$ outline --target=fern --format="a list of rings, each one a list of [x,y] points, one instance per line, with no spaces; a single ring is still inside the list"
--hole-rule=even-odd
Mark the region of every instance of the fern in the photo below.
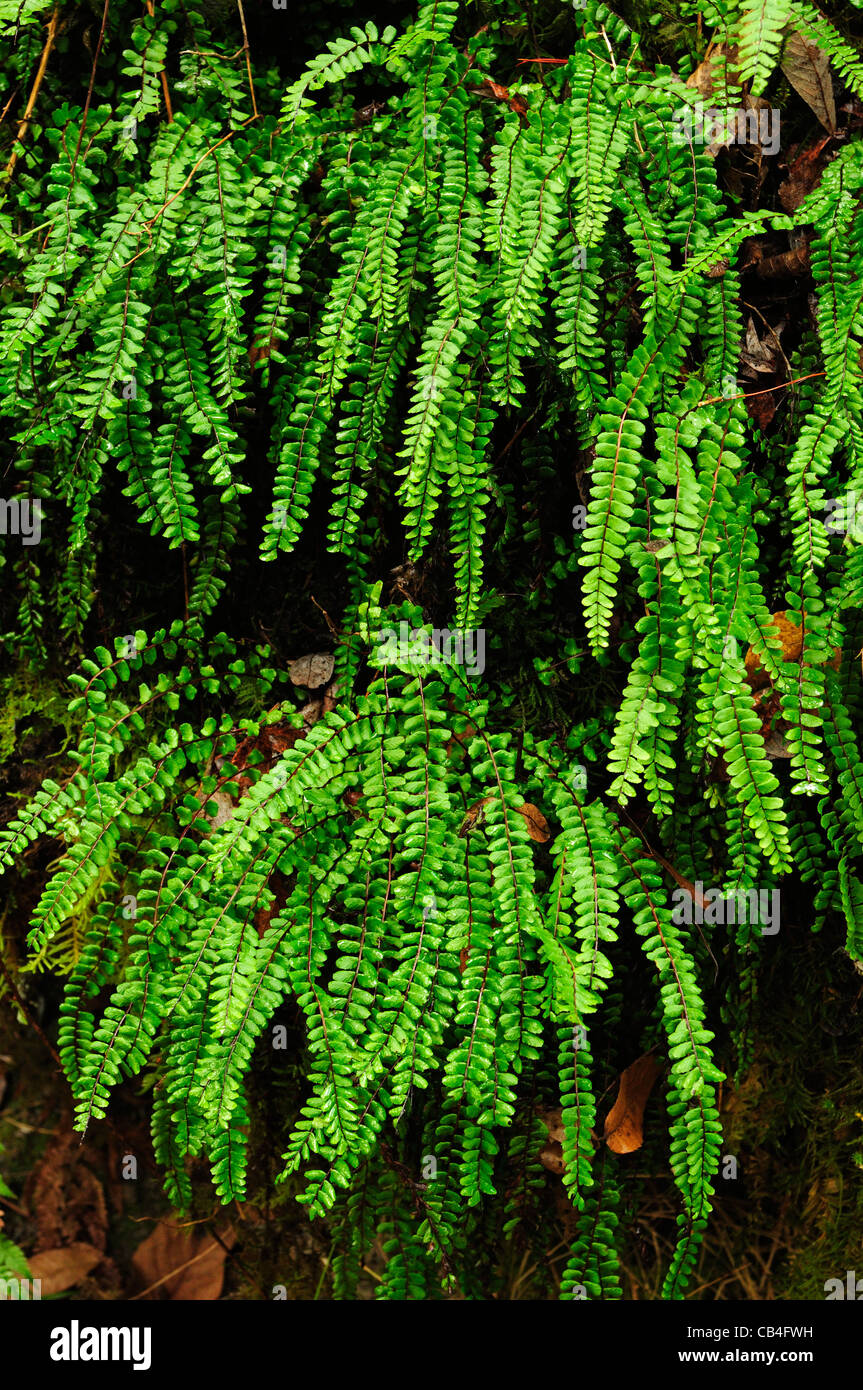
[[[675,127],[699,53],[651,64],[628,25],[601,3],[548,21],[557,60],[540,63],[511,0],[477,16],[458,0],[425,2],[400,30],[367,22],[282,65],[238,48],[233,17],[214,24],[176,0],[142,16],[122,0],[105,20],[105,61],[85,106],[61,65],[46,64],[40,121],[22,122],[4,191],[0,403],[12,449],[6,507],[39,497],[45,520],[38,551],[7,536],[3,645],[69,672],[74,747],[0,830],[0,870],[11,878],[34,845],[50,844],[28,912],[26,969],[66,975],[56,1037],[80,1133],[104,1122],[118,1086],[152,1092],[152,1145],[173,1205],[192,1207],[202,1159],[222,1204],[254,1197],[258,1145],[279,1142],[282,1181],[335,1234],[334,1292],[355,1299],[366,1250],[378,1242],[382,1299],[497,1296],[502,1277],[485,1244],[503,1237],[553,1249],[548,1181],[567,1205],[565,1253],[536,1276],[567,1301],[622,1296],[633,1183],[601,1129],[608,1080],[650,1048],[664,1077],[643,1137],[652,1169],[676,1203],[677,1233],[662,1270],[662,1297],[685,1298],[709,1224],[723,1133],[716,1094],[741,1031],[720,1032],[710,953],[754,990],[761,966],[751,919],[688,932],[668,897],[683,882],[714,882],[727,895],[803,881],[814,925],[863,960],[863,763],[858,745],[862,535],[826,524],[829,503],[852,509],[863,480],[861,140],[849,121],[794,214],[728,196],[723,160]],[[774,391],[779,428],[753,420],[737,382],[756,246],[775,246],[805,228],[810,249],[813,315]],[[717,75],[717,102],[769,92],[791,26],[818,46],[851,94],[863,92],[857,49],[806,0],[747,0],[703,10],[731,56]],[[286,1008],[296,1021],[302,1089],[279,1140],[261,1133],[254,1078]],[[0,37],[14,86],[40,62],[48,4],[0,4]],[[308,650],[313,629],[335,676],[301,698],[291,653]],[[546,1113],[559,1112],[559,1169],[547,1181],[542,1156]]]

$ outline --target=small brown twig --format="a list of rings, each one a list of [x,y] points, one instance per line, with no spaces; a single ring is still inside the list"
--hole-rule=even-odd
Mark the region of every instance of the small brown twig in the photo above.
[[[237,0],[243,35],[243,50],[245,55],[245,59],[252,103],[253,114],[256,118],[258,114],[250,61],[250,52],[247,32],[242,0]]]
[[[160,75],[163,94],[166,109],[167,119],[170,124],[173,120],[173,115],[172,106],[167,79],[167,75],[163,69]],[[146,0],[147,9],[151,17],[155,17],[155,13],[154,0]]]
[[[35,78],[30,93],[23,117],[19,125],[11,156],[6,167],[6,177],[11,177],[16,165],[20,150],[20,144],[29,127],[35,106],[44,77],[49,57],[55,42],[59,23],[59,4],[54,9],[48,27],[48,31]]]
[[[84,107],[82,120],[71,164],[70,176],[74,175],[88,117],[93,94],[98,63],[106,31],[109,10],[110,0],[105,0],[98,39],[92,65]]]
[[[790,380],[762,390],[751,392],[740,392],[725,396],[704,398],[699,401],[699,405],[720,402],[733,399],[748,399],[758,396],[769,394],[774,391],[786,389],[791,386],[800,382],[825,375],[825,371],[816,371]]]
[[[0,124],[4,121],[9,110],[18,95],[18,87],[16,86],[13,90],[2,110],[0,113]]]

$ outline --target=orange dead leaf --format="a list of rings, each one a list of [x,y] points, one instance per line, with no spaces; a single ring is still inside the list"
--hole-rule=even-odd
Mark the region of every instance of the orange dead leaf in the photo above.
[[[75,1287],[97,1265],[105,1258],[104,1254],[93,1246],[85,1242],[77,1242],[65,1247],[39,1252],[31,1257],[28,1262],[32,1277],[41,1281],[41,1297],[49,1297]]]
[[[271,336],[267,341],[257,341],[253,342],[248,351],[248,359],[251,367],[254,368],[258,362],[266,362],[270,355],[276,344],[275,338]]]
[[[527,104],[521,97],[511,95],[508,88],[497,83],[486,77],[480,85],[479,90],[485,92],[499,100],[505,101],[513,111],[522,116],[527,115]]]
[[[781,610],[771,615],[771,622],[781,639],[782,643],[781,660],[786,661],[800,661],[803,649],[803,628],[787,619],[785,610]],[[753,690],[758,690],[770,684],[770,677],[761,662],[759,655],[750,647],[744,658],[748,682]],[[834,671],[839,669],[841,654],[839,649],[835,648],[829,664]]]
[[[651,1052],[639,1058],[621,1073],[618,1095],[614,1105],[605,1120],[603,1134],[609,1149],[618,1154],[634,1153],[643,1144],[643,1117],[646,1104],[653,1086],[662,1069]]]
[[[525,803],[516,809],[525,819],[530,839],[538,843],[546,843],[551,837],[549,826],[542,813],[532,803]]]
[[[562,1175],[566,1168],[561,1145],[558,1141],[549,1141],[542,1149],[539,1154],[540,1161],[546,1170],[557,1175]]]
[[[131,1258],[143,1287],[140,1297],[192,1301],[216,1301],[222,1292],[226,1254],[236,1238],[230,1225],[220,1232],[221,1242],[209,1233],[183,1229],[170,1220],[162,1219]]]
[[[673,878],[679,887],[683,888],[702,909],[708,905],[707,899],[697,886],[678,872],[667,860],[657,853],[654,853],[654,857]]]
[[[467,724],[462,732],[454,732],[450,740],[445,744],[445,751],[448,758],[451,755],[457,746],[464,750],[469,741],[476,735],[476,730],[474,726]]]
[[[727,81],[733,85],[736,78],[735,66],[738,61],[738,50],[736,46],[730,46],[722,42],[710,44],[703,60],[686,80],[686,87],[696,89],[701,97],[713,97],[715,90],[714,78],[718,76],[724,59],[727,65]]]

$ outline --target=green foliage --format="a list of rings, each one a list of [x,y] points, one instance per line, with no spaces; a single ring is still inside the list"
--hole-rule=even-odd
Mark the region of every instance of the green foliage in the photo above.
[[[59,97],[21,137],[0,220],[6,273],[0,341],[0,406],[14,450],[15,496],[43,499],[43,544],[6,553],[15,576],[7,642],[38,661],[79,656],[100,626],[101,551],[114,545],[106,519],[122,516],[152,573],[179,556],[186,585],[181,616],[150,624],[143,598],[72,678],[78,739],[72,775],[46,779],[0,833],[3,871],[46,838],[60,847],[29,921],[29,949],[44,964],[70,920],[87,922],[66,979],[57,1037],[81,1132],[103,1119],[123,1077],[153,1086],[152,1141],[173,1204],[189,1206],[196,1160],[206,1158],[220,1200],[243,1199],[250,1189],[248,1075],[292,1008],[303,1028],[305,1094],[284,1141],[282,1176],[298,1183],[309,1214],[336,1222],[335,1292],[353,1298],[364,1253],[378,1236],[386,1258],[381,1298],[482,1297],[498,1275],[473,1260],[474,1236],[498,1210],[506,1237],[527,1242],[546,1193],[539,1102],[561,1108],[563,1175],[574,1231],[555,1282],[561,1298],[619,1298],[620,1199],[630,1173],[601,1135],[600,1096],[637,1052],[660,1046],[666,1070],[649,1143],[677,1191],[679,1217],[662,1296],[684,1297],[708,1221],[723,1137],[716,1092],[724,1074],[708,997],[710,949],[749,970],[759,940],[751,922],[716,923],[695,934],[673,909],[668,869],[740,892],[802,880],[818,886],[812,925],[841,914],[849,956],[863,960],[863,764],[858,750],[861,539],[825,525],[826,500],[863,484],[860,140],[848,139],[794,214],[734,207],[706,147],[674,135],[688,92],[667,64],[648,65],[632,30],[604,6],[539,8],[559,62],[530,65],[514,4],[500,5],[481,28],[456,0],[422,4],[412,23],[346,27],[290,81],[257,57],[250,87],[233,28],[223,35],[177,0],[163,0],[155,17],[112,7],[105,39],[114,77],[84,99],[47,71]],[[804,340],[792,432],[769,442],[753,426],[736,383],[744,297],[735,260],[745,239],[810,229],[818,340]],[[324,543],[335,573],[337,696],[313,723],[299,711],[277,646],[218,628],[239,563],[294,598],[305,559]],[[739,42],[739,79],[761,93],[773,82],[789,23],[819,44],[852,94],[863,92],[856,53],[816,10],[796,0],[710,5],[707,21]],[[429,630],[441,619],[488,634],[487,674],[455,659],[380,649],[383,630]],[[3,42],[14,78],[32,71],[49,6],[0,6]],[[380,595],[394,556],[434,578],[428,606],[404,579]],[[585,528],[569,530],[571,456],[581,451]],[[742,648],[756,656],[777,700],[766,727]],[[539,577],[506,569],[517,540],[539,555]],[[630,964],[641,982],[636,1026],[627,1031],[623,1007]],[[770,618],[779,609],[802,638],[790,660]],[[769,751],[770,719],[779,718],[787,759]]]

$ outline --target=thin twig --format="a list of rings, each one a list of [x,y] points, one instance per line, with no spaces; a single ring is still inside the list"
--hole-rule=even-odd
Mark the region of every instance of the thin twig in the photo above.
[[[247,32],[242,0],[237,0],[241,22],[244,42],[243,45],[252,103],[253,114],[256,118],[258,114],[250,61],[250,52]]]
[[[196,172],[204,162],[213,152],[247,125],[260,117],[251,115],[234,130],[228,132],[205,151],[193,166],[180,188],[158,209],[154,215],[142,224],[142,229],[147,231],[149,238],[148,245],[139,251],[119,268],[126,269],[149,252],[152,246],[152,239],[151,230],[153,226],[177,198],[181,196],[192,180]]]
[[[11,156],[6,167],[6,174],[9,178],[14,171],[20,151],[20,144],[29,126],[45,73],[49,57],[55,41],[59,22],[59,6],[55,6],[49,23],[47,35],[37,71],[23,117],[18,129]]]
[[[167,117],[169,123],[173,122],[173,114],[171,101],[166,72],[162,69],[160,76]],[[155,13],[154,0],[146,0],[147,9],[151,17],[155,17]]]
[[[71,165],[70,180],[74,174],[88,116],[94,88],[97,68],[106,29],[110,0],[105,0],[99,35],[95,52],[85,101],[82,121]]]
[[[194,175],[209,155],[230,139],[247,125],[258,118],[257,114],[242,122],[239,127],[230,131],[218,140],[205,151],[195,163],[181,186],[176,191],[157,211],[151,218],[147,219],[143,226],[147,228],[152,227],[177,198],[182,194],[189,185]],[[125,264],[129,265],[138,257],[136,256]]]
[[[800,382],[825,375],[825,371],[816,371],[790,380],[762,390],[751,392],[739,392],[724,396],[705,398],[699,401],[699,405],[735,399],[748,399],[775,391],[782,390]]]
[[[4,121],[9,110],[18,95],[18,86],[14,87],[8,100],[0,113],[0,124]]]

